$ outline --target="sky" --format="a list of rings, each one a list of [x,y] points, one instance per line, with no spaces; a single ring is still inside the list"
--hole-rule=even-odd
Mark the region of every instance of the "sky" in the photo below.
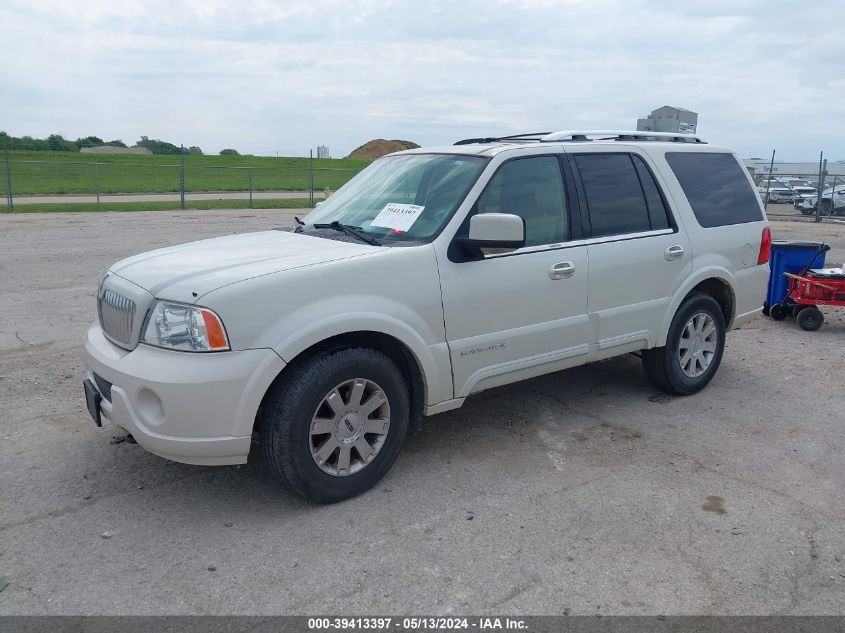
[[[574,129],[635,129],[636,119],[667,103],[699,112],[698,133],[708,141],[732,147],[742,157],[769,156],[775,148],[780,160],[817,161],[821,149],[830,160],[845,160],[845,4],[840,0],[803,1],[493,0],[409,1],[377,0],[240,1],[224,0],[1,0],[0,11],[4,55],[0,55],[0,129],[13,135],[118,138],[132,145],[142,134],[214,153],[227,146],[258,155],[305,155],[318,145],[328,145],[334,158],[373,138],[406,139],[422,145],[447,144],[466,137]]]

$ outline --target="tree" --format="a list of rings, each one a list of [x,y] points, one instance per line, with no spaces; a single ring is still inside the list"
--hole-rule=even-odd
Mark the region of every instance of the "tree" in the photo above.
[[[78,151],[79,148],[73,143],[63,138],[63,136],[58,134],[52,134],[46,138],[49,149],[52,151]]]
[[[240,153],[236,150],[231,148],[224,148],[226,149],[222,149],[219,153],[220,156],[238,156],[239,154]]]
[[[75,145],[79,148],[88,147],[101,146],[105,143],[101,138],[94,136],[88,136],[84,138],[79,138],[75,141]]]
[[[99,137],[93,135],[71,141],[58,134],[52,134],[46,139],[37,139],[27,135],[20,137],[14,137],[0,130],[0,149],[7,150],[52,151],[77,151],[84,147],[107,145],[118,147],[126,147],[122,140],[116,140],[105,142]]]
[[[177,154],[181,153],[180,147],[168,142],[157,139],[150,139],[146,136],[141,136],[140,140],[136,143],[137,146],[147,148],[154,154]]]
[[[188,155],[189,154],[196,155],[203,155],[203,153],[200,147],[196,146],[190,146],[187,150]]]

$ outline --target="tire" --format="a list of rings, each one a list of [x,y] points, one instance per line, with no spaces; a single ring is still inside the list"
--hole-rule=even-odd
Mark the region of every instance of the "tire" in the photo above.
[[[830,215],[833,209],[833,204],[831,199],[823,199],[821,202],[821,215]]]
[[[800,310],[796,318],[799,325],[804,331],[816,331],[823,325],[824,321],[823,313],[816,306],[809,306]]]
[[[649,380],[659,389],[675,395],[690,395],[703,389],[712,379],[720,364],[724,349],[726,329],[725,322],[720,306],[710,295],[695,293],[686,299],[676,313],[669,330],[665,346],[644,351],[642,357],[645,372]],[[692,323],[693,331],[699,322],[703,325],[701,333],[708,333],[712,324],[715,329],[698,344],[688,329]],[[682,368],[681,361],[688,357],[687,366]],[[682,356],[682,345],[686,342],[686,351]]]
[[[409,425],[410,409],[409,388],[399,367],[383,353],[367,348],[339,348],[314,355],[290,370],[271,390],[262,406],[260,417],[260,441],[268,466],[276,477],[295,493],[315,503],[334,503],[363,493],[382,479],[397,459]],[[368,414],[364,411],[372,398],[380,394],[386,402]],[[364,453],[357,447],[362,440],[373,453],[368,460],[363,459]],[[367,432],[370,424],[380,422],[386,432]],[[323,434],[317,432],[329,428],[334,429]]]
[[[769,315],[773,320],[778,321],[784,320],[791,313],[791,309],[780,304],[775,304],[770,307],[770,313]]]

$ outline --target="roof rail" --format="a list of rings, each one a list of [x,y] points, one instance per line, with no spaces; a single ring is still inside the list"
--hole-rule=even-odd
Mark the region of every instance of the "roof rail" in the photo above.
[[[541,137],[540,142],[579,142],[597,140],[634,141],[651,141],[693,143],[706,143],[699,137],[692,134],[667,132],[639,131],[602,130],[594,131],[575,131],[570,130],[554,132]]]
[[[485,143],[510,142],[526,142],[535,141],[539,142],[543,137],[548,135],[548,132],[536,132],[534,133],[528,133],[497,137],[490,137],[472,138],[460,140],[454,143],[454,145],[476,144]]]
[[[707,143],[698,136],[685,133],[656,132],[652,131],[627,131],[600,130],[596,131],[568,131],[527,133],[500,137],[484,137],[459,140],[454,145],[498,143],[553,142],[582,142],[596,140],[631,141],[650,141],[688,143]]]

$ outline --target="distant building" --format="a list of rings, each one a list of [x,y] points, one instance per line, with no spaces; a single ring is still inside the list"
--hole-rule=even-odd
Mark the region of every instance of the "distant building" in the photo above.
[[[691,133],[696,133],[698,113],[682,108],[674,107],[666,105],[654,110],[648,115],[637,120],[637,131],[645,131]]]
[[[742,160],[755,177],[762,177],[770,173],[774,176],[803,176],[807,178],[818,180],[819,166],[818,161],[812,162],[775,162],[773,166],[769,164],[771,159],[759,158],[751,158]],[[845,162],[827,162],[827,174],[829,178],[836,177],[838,183],[845,182]]]
[[[319,145],[317,148],[317,158],[331,158],[329,148],[328,146]]]

